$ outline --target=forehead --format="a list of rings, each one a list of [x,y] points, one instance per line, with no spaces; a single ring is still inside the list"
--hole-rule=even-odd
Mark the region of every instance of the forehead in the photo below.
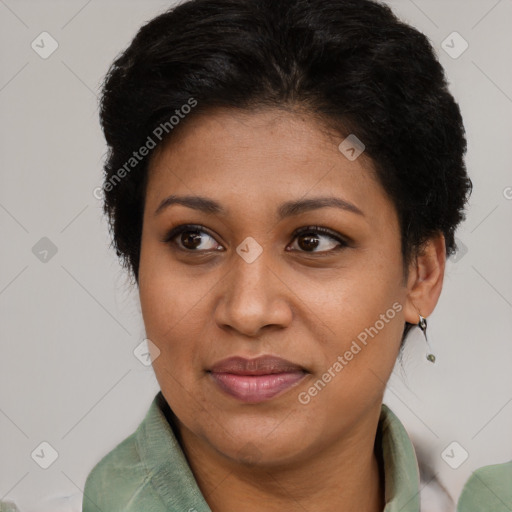
[[[375,177],[372,161],[363,154],[351,162],[338,148],[343,138],[307,113],[270,109],[250,112],[234,110],[217,109],[186,120],[177,132],[155,153],[150,166],[146,201],[153,210],[166,195],[180,193],[215,196],[220,201],[232,202],[236,198],[247,207],[255,201],[262,207],[267,204],[316,195],[335,195],[368,209],[368,204],[377,209],[393,207]]]

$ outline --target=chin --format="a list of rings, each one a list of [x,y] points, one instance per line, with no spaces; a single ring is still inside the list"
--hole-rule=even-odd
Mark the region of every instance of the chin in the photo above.
[[[237,427],[229,423],[223,423],[224,429],[218,432],[206,431],[202,436],[214,449],[232,462],[250,467],[274,467],[291,463],[300,458],[300,454],[306,447],[305,440],[307,429],[301,432],[296,430],[292,431],[285,427],[280,432],[275,420],[268,421],[258,427],[251,421],[251,430],[247,429],[245,424],[242,428],[239,422]],[[302,439],[301,444],[297,443],[296,439]],[[231,437],[228,432],[234,433]]]

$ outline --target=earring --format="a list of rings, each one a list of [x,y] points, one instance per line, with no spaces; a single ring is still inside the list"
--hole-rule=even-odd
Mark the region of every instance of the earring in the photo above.
[[[422,317],[420,313],[419,315],[419,319],[420,318],[418,325],[424,334],[428,349],[426,357],[427,360],[433,363],[435,363],[436,358],[432,351],[430,344],[428,340],[426,331],[427,329],[427,323],[426,318]]]

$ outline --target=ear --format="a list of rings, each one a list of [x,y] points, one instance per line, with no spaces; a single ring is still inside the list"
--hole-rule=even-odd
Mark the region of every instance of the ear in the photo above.
[[[404,312],[405,320],[413,325],[419,323],[419,314],[426,318],[432,313],[438,301],[442,288],[446,262],[446,247],[444,235],[440,233],[427,240],[417,256],[414,258],[409,267],[409,274],[407,282],[407,298],[405,303]]]

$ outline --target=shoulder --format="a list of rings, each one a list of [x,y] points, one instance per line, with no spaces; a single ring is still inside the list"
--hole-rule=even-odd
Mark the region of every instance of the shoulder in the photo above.
[[[399,483],[406,490],[404,494],[402,490],[390,492],[396,496],[397,492],[403,494],[401,505],[395,510],[412,510],[424,512],[455,512],[455,502],[438,477],[438,472],[434,470],[434,464],[430,447],[425,446],[423,440],[410,437],[407,430],[398,417],[387,405],[382,404],[381,422],[385,438],[383,442],[384,457],[389,459],[387,470],[388,480],[393,480]]]
[[[131,502],[136,490],[144,481],[144,469],[136,448],[135,433],[125,439],[99,461],[90,472],[86,480],[84,491],[83,512],[106,510],[110,512],[123,511],[132,511],[126,506]]]
[[[512,461],[504,463],[486,466],[476,469],[467,481],[460,496],[457,507],[457,512],[479,512],[484,509],[487,512],[509,512],[512,508]]]
[[[135,431],[104,456],[93,468],[88,475],[85,483],[82,512],[96,512],[100,510],[111,512],[133,512],[142,510],[154,512],[164,512],[163,504],[151,484],[151,473],[141,456],[138,438],[140,430],[144,427],[147,417]]]
[[[125,439],[99,461],[88,475],[85,486],[82,512],[95,512],[99,510],[107,512],[167,512],[171,510],[190,510],[205,511],[209,510],[173,430],[172,412],[160,391],[153,400],[144,418],[134,433]]]

